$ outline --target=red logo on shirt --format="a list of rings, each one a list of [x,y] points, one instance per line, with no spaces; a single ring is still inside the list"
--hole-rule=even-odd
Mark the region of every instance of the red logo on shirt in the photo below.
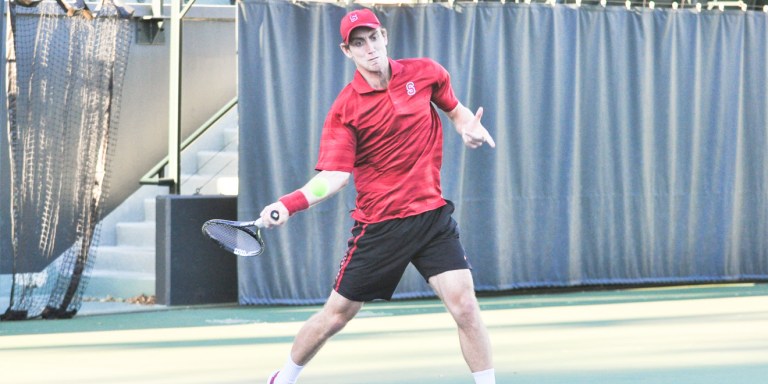
[[[410,96],[411,96],[415,95],[416,91],[415,84],[412,82],[408,82],[406,85],[407,94]]]

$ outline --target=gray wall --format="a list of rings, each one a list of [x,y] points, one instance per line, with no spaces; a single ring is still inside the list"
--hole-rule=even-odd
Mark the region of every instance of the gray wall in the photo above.
[[[168,121],[169,44],[168,31],[170,25],[167,20],[164,35],[165,45],[141,45],[134,42],[131,48],[124,86],[123,103],[120,107],[120,120],[116,150],[112,165],[111,186],[104,210],[105,216],[138,188],[141,177],[167,155]],[[235,7],[194,5],[183,22],[182,61],[182,137],[195,130],[237,94],[237,77],[235,21]],[[0,146],[0,226],[0,272],[7,273],[10,267],[12,252],[10,241],[10,197],[9,192],[10,178],[7,140],[5,131]],[[148,14],[150,9],[144,5],[132,5],[136,16]]]

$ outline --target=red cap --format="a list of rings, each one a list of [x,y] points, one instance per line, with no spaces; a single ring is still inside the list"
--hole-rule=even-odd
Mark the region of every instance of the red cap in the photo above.
[[[347,13],[342,19],[340,25],[340,31],[344,44],[348,43],[349,36],[354,29],[360,27],[379,28],[381,25],[378,19],[374,13],[368,9],[360,9]]]

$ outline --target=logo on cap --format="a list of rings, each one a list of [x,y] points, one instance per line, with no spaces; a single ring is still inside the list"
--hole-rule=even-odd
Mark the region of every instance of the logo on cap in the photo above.
[[[381,26],[381,25],[378,19],[372,11],[368,9],[360,9],[348,13],[341,21],[340,26],[340,31],[342,39],[344,43],[348,43],[349,36],[353,29],[360,27],[377,28]]]

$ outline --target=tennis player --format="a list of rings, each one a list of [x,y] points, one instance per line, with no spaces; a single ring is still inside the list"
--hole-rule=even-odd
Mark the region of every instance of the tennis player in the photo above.
[[[427,58],[397,60],[389,59],[387,49],[387,32],[372,11],[364,9],[350,12],[340,22],[341,50],[356,66],[355,78],[339,93],[324,122],[316,168],[320,172],[304,186],[264,208],[260,215],[266,227],[283,225],[289,217],[330,197],[342,189],[353,175],[357,193],[356,206],[351,215],[354,220],[347,251],[341,262],[330,296],[323,308],[303,325],[296,337],[285,365],[268,378],[267,384],[294,384],[303,368],[332,336],[344,328],[366,302],[378,299],[390,299],[408,264],[412,263],[428,282],[457,323],[461,350],[476,383],[495,383],[490,338],[481,317],[469,264],[459,237],[459,229],[452,217],[454,205],[442,197],[440,178],[443,150],[441,121],[434,107],[444,110],[468,148],[477,148],[485,144],[495,148],[494,141],[481,122],[482,107],[474,114],[457,100],[451,85],[449,73],[439,64]],[[277,221],[270,214],[274,209],[281,213]]]

